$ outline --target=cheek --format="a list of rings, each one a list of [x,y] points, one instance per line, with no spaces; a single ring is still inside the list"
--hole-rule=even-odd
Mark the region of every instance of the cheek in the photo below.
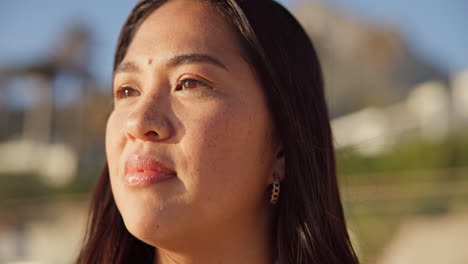
[[[217,206],[221,207],[230,206],[237,208],[245,206],[240,204],[232,204],[236,202],[241,203],[260,199],[266,186],[269,156],[268,152],[270,124],[266,107],[260,107],[259,104],[237,103],[239,104],[225,104],[209,109],[205,108],[203,112],[198,113],[198,118],[191,118],[187,127],[187,133],[181,144],[184,148],[184,153],[191,159],[190,164],[194,189],[209,206]]]
[[[112,175],[116,175],[117,173],[118,166],[115,166],[118,164],[120,156],[119,154],[123,151],[125,137],[122,136],[122,123],[123,117],[117,112],[113,111],[110,115],[107,121],[105,139],[106,155],[110,174],[112,180]]]

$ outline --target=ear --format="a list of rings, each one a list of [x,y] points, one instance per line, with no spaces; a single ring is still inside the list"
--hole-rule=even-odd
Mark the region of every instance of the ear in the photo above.
[[[274,180],[274,174],[277,173],[281,182],[285,177],[285,152],[282,144],[278,144],[274,153],[274,159],[272,164],[272,168],[269,175],[268,180],[269,184],[272,184]]]

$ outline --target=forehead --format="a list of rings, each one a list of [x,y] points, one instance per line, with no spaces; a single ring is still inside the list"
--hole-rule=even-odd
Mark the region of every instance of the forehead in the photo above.
[[[145,19],[137,31],[131,44],[127,52],[126,57],[162,58],[173,56],[177,54],[190,52],[197,53],[204,53],[217,56],[229,60],[240,56],[241,52],[238,43],[235,32],[228,22],[217,12],[215,8],[201,1],[187,0],[172,0],[157,9]]]

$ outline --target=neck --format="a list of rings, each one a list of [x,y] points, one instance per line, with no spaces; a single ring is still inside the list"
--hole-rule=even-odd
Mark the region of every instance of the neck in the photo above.
[[[250,219],[233,219],[229,221],[230,225],[219,228],[220,225],[212,225],[210,229],[197,234],[194,239],[187,239],[188,235],[181,244],[179,242],[177,247],[165,248],[162,245],[157,247],[155,256],[155,264],[193,264],[197,263],[216,264],[233,264],[237,263],[254,264],[270,264],[274,263],[274,256],[271,219],[271,208],[267,208],[260,218]]]

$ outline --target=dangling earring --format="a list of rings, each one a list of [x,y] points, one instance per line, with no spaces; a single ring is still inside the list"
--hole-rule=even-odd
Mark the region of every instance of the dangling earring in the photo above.
[[[277,201],[279,196],[280,188],[280,180],[277,172],[274,172],[273,176],[274,178],[272,186],[272,193],[270,201],[270,203],[274,205]]]

